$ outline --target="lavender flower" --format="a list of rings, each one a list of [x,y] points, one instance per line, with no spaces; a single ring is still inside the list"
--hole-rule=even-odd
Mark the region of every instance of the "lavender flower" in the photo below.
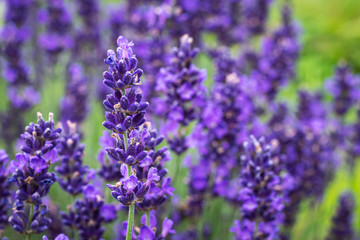
[[[62,124],[63,133],[59,140],[59,143],[57,148],[60,159],[60,165],[55,167],[56,172],[62,177],[59,180],[59,184],[65,191],[74,196],[82,193],[83,187],[89,183],[89,178],[91,178],[91,172],[88,167],[83,165],[84,144],[80,144],[80,136],[76,129],[77,127],[75,123],[67,122]]]
[[[100,54],[101,48],[101,38],[99,28],[99,0],[76,0],[77,6],[77,11],[83,22],[81,29],[77,30],[74,43],[74,52],[75,56],[80,57],[81,61],[87,65],[93,66],[97,63],[97,59]],[[90,74],[91,78],[93,76]]]
[[[47,10],[44,15],[44,19],[43,19],[46,23],[46,32],[41,35],[39,40],[40,44],[44,47],[54,64],[57,60],[59,54],[65,50],[70,48],[72,44],[72,40],[69,34],[71,27],[71,18],[66,8],[66,3],[62,0],[47,0]]]
[[[5,60],[5,66],[3,66],[3,75],[8,84],[8,96],[9,102],[8,111],[1,116],[1,126],[2,124],[1,133],[4,139],[7,139],[8,151],[11,151],[12,147],[11,145],[15,139],[20,134],[19,130],[23,128],[23,113],[28,110],[39,101],[39,94],[32,88],[27,64],[25,63],[22,51],[24,41],[29,37],[29,31],[24,25],[27,18],[31,1],[8,0],[6,3],[7,7],[6,9],[5,24],[1,32],[1,39],[4,45],[3,54]]]
[[[0,238],[7,222],[7,214],[9,206],[9,199],[10,193],[9,189],[10,185],[8,181],[7,180],[9,173],[7,170],[7,164],[9,160],[8,156],[5,150],[0,149],[0,201]]]
[[[79,232],[80,239],[86,239],[93,240],[102,239],[102,236],[105,230],[103,226],[104,220],[103,215],[101,214],[104,203],[103,199],[100,194],[100,193],[95,187],[91,185],[87,185],[83,191],[84,195],[84,199],[77,199],[74,204],[74,206],[70,207],[68,214],[62,212],[60,213],[63,219],[63,223],[68,226],[74,229]]]
[[[45,121],[40,113],[38,113],[38,121],[36,124],[32,123],[26,127],[25,132],[21,137],[25,144],[20,149],[24,152],[16,154],[16,159],[10,163],[10,170],[15,172],[9,180],[17,185],[16,198],[12,215],[9,219],[10,225],[17,231],[23,234],[31,235],[33,233],[39,233],[46,230],[51,220],[46,217],[47,207],[42,204],[42,198],[47,195],[51,186],[56,180],[56,174],[48,172],[49,165],[53,163],[57,160],[57,154],[54,148],[56,147],[58,139],[60,135],[61,129],[54,129],[53,113],[49,113],[49,120]],[[28,221],[30,227],[28,230]]]
[[[280,147],[279,151],[281,156],[287,159],[282,160],[288,173],[292,179],[292,185],[286,194],[288,200],[284,207],[285,218],[284,222],[285,228],[291,227],[294,222],[294,217],[299,206],[300,201],[307,197],[314,197],[320,200],[328,182],[331,178],[334,170],[335,160],[334,147],[326,130],[327,127],[325,106],[323,104],[321,95],[317,94],[312,94],[304,91],[299,93],[299,105],[297,109],[297,119],[292,118],[284,105],[278,107],[274,116],[270,121],[269,125],[272,132],[273,141],[278,142]]]
[[[330,231],[329,236],[325,239],[330,240],[349,240],[354,239],[353,222],[353,218],[354,200],[353,195],[349,192],[344,192],[340,197],[339,201],[339,205],[335,214],[332,220],[332,227]]]
[[[150,132],[144,118],[146,110],[149,105],[147,102],[141,102],[142,98],[142,94],[137,87],[141,84],[140,78],[143,73],[141,69],[137,69],[137,60],[132,50],[133,43],[122,36],[117,39],[118,47],[116,51],[117,55],[113,50],[108,50],[108,57],[104,62],[109,65],[109,70],[103,74],[104,80],[104,84],[113,90],[113,93],[108,95],[103,105],[110,111],[105,112],[106,121],[102,125],[112,131],[112,136],[116,141],[116,145],[105,148],[106,152],[113,162],[118,162],[122,164],[120,170],[123,177],[116,185],[107,185],[110,189],[113,197],[122,204],[129,207],[129,214],[126,239],[131,239],[133,233],[135,204],[142,203],[145,198],[147,203],[138,207],[146,210],[150,206],[156,207],[162,203],[166,194],[171,194],[172,190],[170,184],[170,180],[164,180],[160,189],[155,183],[161,181],[168,171],[163,168],[164,162],[168,160],[168,156],[165,148],[155,151],[155,147],[160,144],[163,138],[157,137],[156,132]]]
[[[76,123],[81,124],[86,117],[88,110],[88,82],[86,76],[84,75],[82,67],[78,64],[71,64],[68,69],[68,79],[66,87],[65,95],[61,102],[60,108],[61,110],[61,116],[62,122],[69,120]]]
[[[161,69],[159,77],[157,89],[163,93],[164,97],[159,99],[156,103],[159,107],[157,109],[159,114],[160,114],[167,120],[166,127],[173,136],[169,136],[168,141],[170,145],[170,149],[178,155],[180,155],[185,152],[188,148],[185,135],[182,128],[186,126],[191,122],[200,118],[200,109],[204,102],[204,98],[205,90],[202,84],[206,77],[206,73],[205,70],[200,70],[192,63],[197,54],[197,49],[192,49],[191,46],[193,39],[187,35],[184,35],[181,39],[180,47],[173,50],[173,57],[169,67]]]
[[[242,1],[242,8],[243,20],[242,25],[244,26],[246,34],[247,34],[251,36],[253,35],[257,35],[263,33],[265,29],[265,25],[268,15],[270,5],[272,1],[272,0],[246,0]]]
[[[297,39],[297,35],[298,31],[291,19],[291,9],[287,6],[284,5],[282,15],[283,26],[274,32],[267,38],[263,41],[262,52],[257,69],[253,71],[252,76],[254,78],[263,86],[263,91],[270,100],[274,99],[280,87],[286,85],[290,79],[294,77],[295,62],[298,57],[300,46]]]
[[[22,0],[14,0],[16,1],[11,0],[7,0],[6,2],[7,6],[7,11],[5,15],[5,21],[8,22],[12,22],[18,26],[21,25],[23,25],[26,20],[27,15],[29,10],[29,6],[31,2],[30,0],[20,1]]]
[[[235,226],[230,229],[235,233],[235,239],[273,239],[277,238],[280,224],[282,223],[282,212],[284,201],[282,194],[282,180],[280,176],[281,167],[276,156],[272,155],[274,150],[270,145],[265,145],[264,139],[256,140],[253,136],[250,143],[246,141],[244,145],[245,150],[245,154],[242,158],[242,168],[239,182],[242,187],[238,195],[239,199],[242,203],[241,209],[242,217],[241,221],[235,221]]]
[[[333,98],[334,103],[332,107],[335,114],[339,117],[343,117],[358,99],[359,93],[357,89],[360,85],[360,78],[352,73],[350,67],[346,64],[339,64],[335,71],[334,77],[328,80],[328,88]]]

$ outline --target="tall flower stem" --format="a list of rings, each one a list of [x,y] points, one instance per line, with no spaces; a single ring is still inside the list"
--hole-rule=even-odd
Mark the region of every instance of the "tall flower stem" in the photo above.
[[[150,224],[150,215],[148,210],[146,213],[146,225],[149,226]]]
[[[181,163],[182,161],[182,155],[180,155],[176,154],[176,166],[174,178],[174,183],[176,187],[177,185],[178,175],[179,175]]]
[[[26,240],[30,240],[31,238],[30,228],[32,220],[34,209],[34,204],[30,204],[29,218],[27,219],[29,219],[28,226],[28,232],[26,238]]]
[[[126,240],[131,240],[132,238],[132,232],[134,224],[135,205],[136,204],[133,204],[129,206],[128,221],[126,237]],[[127,134],[126,131],[123,135],[125,151],[126,151],[128,146],[128,141]],[[128,171],[128,176],[131,176],[132,174],[132,168],[129,164],[127,167]]]
[[[128,221],[126,237],[126,240],[131,240],[132,238],[132,231],[134,223],[135,204],[133,204],[129,206]]]

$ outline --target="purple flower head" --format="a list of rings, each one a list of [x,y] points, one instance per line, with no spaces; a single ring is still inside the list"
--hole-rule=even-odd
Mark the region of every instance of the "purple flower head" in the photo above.
[[[282,193],[284,190],[281,184],[282,182],[280,175],[281,168],[277,157],[274,150],[271,145],[266,145],[263,139],[258,140],[251,136],[251,142],[244,142],[244,147],[245,153],[242,157],[241,162],[242,165],[240,179],[240,183],[242,187],[238,194],[238,199],[241,203],[242,222],[236,221],[235,224],[241,226],[238,230],[232,229],[235,233],[236,239],[241,239],[241,233],[252,238],[261,236],[273,238],[277,238],[279,227],[281,223],[284,200]],[[247,227],[252,226],[257,222],[261,223],[257,229]],[[259,213],[257,209],[263,209]],[[242,229],[248,232],[242,233]]]
[[[60,165],[56,166],[55,169],[60,176],[59,183],[64,190],[70,194],[75,196],[82,193],[84,186],[88,184],[92,177],[91,176],[92,173],[88,166],[83,166],[83,161],[85,145],[80,143],[80,135],[78,132],[76,124],[68,121],[62,123],[63,132],[60,137],[57,149],[59,153]]]
[[[7,213],[9,206],[9,202],[10,190],[9,192],[10,185],[7,178],[11,172],[7,169],[10,167],[7,166],[9,159],[7,154],[5,150],[0,149],[0,231],[1,233],[4,229],[7,222]]]
[[[339,203],[337,210],[332,220],[332,227],[329,233],[329,235],[327,239],[331,240],[340,239],[353,239],[354,237],[353,220],[354,199],[353,195],[349,192],[345,192],[340,196]]]
[[[359,90],[357,90],[360,85],[360,77],[353,74],[350,67],[346,64],[340,63],[335,70],[334,76],[327,81],[327,87],[332,96],[334,101],[333,106],[333,111],[340,117],[345,115],[354,103],[356,103],[359,99]]]
[[[52,113],[49,114],[49,120],[47,121],[44,120],[41,113],[38,113],[38,121],[36,124],[32,123],[25,128],[25,133],[20,136],[24,141],[25,145],[20,149],[24,152],[28,154],[44,154],[54,149],[57,144],[59,136],[60,136],[61,130],[60,128],[54,128],[54,122]]]
[[[138,210],[149,211],[155,209],[166,201],[168,195],[171,191],[170,181],[168,181],[163,186],[161,182],[168,171],[164,168],[164,163],[169,160],[169,154],[166,147],[156,149],[157,146],[161,144],[163,137],[157,135],[156,131],[151,129],[151,125],[145,121],[145,113],[150,103],[142,102],[143,96],[139,88],[141,84],[140,78],[143,73],[141,69],[137,69],[137,65],[138,61],[133,53],[132,48],[134,44],[121,36],[118,39],[118,47],[116,51],[108,50],[105,62],[109,67],[109,71],[103,72],[104,84],[112,90],[111,94],[107,95],[106,99],[103,103],[108,110],[105,114],[106,120],[103,124],[104,127],[112,131],[111,137],[114,139],[102,138],[101,142],[111,162],[108,167],[115,169],[121,174],[122,178],[114,185],[109,184],[105,185],[111,190],[112,197],[124,205],[129,207],[129,216],[134,213],[135,205]],[[139,239],[153,239],[156,232],[144,225],[140,230]],[[106,160],[102,154],[100,159],[103,166]],[[160,190],[160,186],[164,187],[163,191]],[[133,226],[133,221],[128,225]],[[117,163],[122,165],[116,165],[111,163]]]
[[[49,54],[53,61],[56,61],[59,54],[63,51],[71,47],[72,43],[72,39],[68,36],[71,26],[71,18],[66,8],[66,3],[62,0],[58,0],[54,1],[47,1],[47,10],[43,17],[46,24],[46,32],[41,35],[39,40],[41,44]]]
[[[104,201],[101,196],[99,190],[95,186],[91,185],[84,186],[84,199],[77,199],[74,204],[74,205],[69,208],[69,213],[60,212],[64,225],[76,228],[78,232],[81,239],[101,239],[105,229],[102,224],[112,220],[109,218],[104,218],[101,211],[106,209],[108,207],[104,207]]]
[[[295,72],[295,63],[300,51],[300,45],[297,38],[298,30],[294,23],[291,20],[291,11],[289,7],[285,5],[282,14],[283,25],[263,41],[262,52],[256,69],[252,73],[252,77],[257,80],[262,87],[263,91],[270,100],[273,100],[279,90],[279,88],[287,84],[292,77],[293,79]],[[267,0],[259,0],[264,2]]]
[[[22,89],[18,88],[9,88],[8,91],[8,97],[11,101],[13,106],[18,109],[27,110],[38,103],[40,99],[40,96],[38,92],[31,87],[29,86]]]
[[[259,34],[263,32],[265,28],[265,25],[268,14],[269,8],[272,1],[272,0],[246,0],[242,2],[244,23],[246,31],[248,34],[253,35]]]
[[[159,78],[157,88],[163,95],[157,101],[166,106],[162,108],[165,112],[158,113],[173,124],[178,124],[182,126],[187,126],[191,121],[199,119],[200,115],[200,110],[204,103],[204,97],[205,91],[203,83],[206,77],[206,73],[204,70],[200,70],[192,63],[198,52],[197,48],[192,50],[191,46],[193,39],[187,35],[183,35],[180,40],[180,47],[173,50],[173,55],[168,67],[162,68],[158,77]],[[176,127],[175,131],[169,134],[168,140],[169,138],[170,147],[175,153],[179,155],[187,150],[187,148],[184,133],[181,131],[177,131],[178,127]]]
[[[61,118],[62,122],[69,120],[76,123],[80,124],[85,118],[87,114],[88,106],[88,79],[84,74],[83,70],[79,64],[74,63],[68,67],[68,78],[65,95],[61,102],[60,108],[61,110]]]

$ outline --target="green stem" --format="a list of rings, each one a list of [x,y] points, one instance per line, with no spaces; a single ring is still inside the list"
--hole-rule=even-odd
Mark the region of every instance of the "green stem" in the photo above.
[[[134,223],[135,206],[134,202],[133,204],[129,206],[128,221],[126,237],[126,240],[130,240],[132,239],[132,235]],[[123,135],[124,141],[124,150],[126,151],[128,147],[128,140],[127,133],[126,131]],[[127,167],[128,171],[128,176],[131,176],[132,174],[132,168],[129,164]]]
[[[74,240],[78,240],[79,239],[78,230],[79,229],[74,229]]]
[[[150,218],[149,211],[147,211],[146,214],[146,225],[150,227]]]
[[[126,237],[126,240],[131,240],[132,238],[132,233],[134,222],[135,205],[136,204],[133,204],[129,206],[128,221]]]
[[[181,155],[177,155],[176,153],[176,166],[174,178],[173,182],[174,186],[177,186],[177,180],[180,170],[180,168],[182,160]]]
[[[28,229],[27,233],[26,240],[30,240],[31,238],[30,228],[32,220],[34,209],[34,204],[31,204],[30,202],[30,210],[29,214],[28,223],[27,229]]]

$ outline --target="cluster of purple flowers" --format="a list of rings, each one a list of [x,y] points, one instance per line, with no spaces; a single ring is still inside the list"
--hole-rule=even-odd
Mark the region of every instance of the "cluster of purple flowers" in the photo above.
[[[28,110],[39,101],[40,97],[37,91],[32,87],[32,83],[30,79],[29,68],[24,57],[24,44],[29,36],[29,30],[25,25],[29,12],[31,1],[15,1],[9,0],[6,1],[5,24],[1,31],[2,49],[2,55],[5,60],[2,73],[8,84],[7,92],[9,103],[8,111],[4,113],[1,113],[2,125],[1,134],[3,138],[8,140],[8,150],[10,151],[12,142],[14,141],[15,137],[19,135],[23,126],[23,113]],[[15,114],[19,117],[14,118]]]
[[[164,178],[168,172],[164,167],[164,162],[170,160],[166,152],[168,148],[155,149],[162,141],[164,137],[158,137],[156,131],[149,129],[150,127],[145,120],[145,113],[150,103],[142,102],[142,92],[138,89],[141,84],[140,78],[144,72],[137,67],[138,60],[133,53],[132,49],[133,43],[128,41],[125,37],[120,36],[117,41],[118,47],[116,51],[108,50],[105,62],[109,66],[109,70],[103,73],[104,80],[104,84],[113,90],[112,94],[107,95],[104,105],[108,110],[105,114],[106,120],[103,124],[104,127],[112,131],[112,137],[116,140],[115,147],[113,143],[105,149],[108,155],[112,160],[121,164],[120,169],[122,177],[115,185],[107,185],[110,189],[113,197],[122,204],[129,207],[129,216],[127,224],[127,228],[126,239],[131,239],[133,234],[135,208],[149,212],[151,209],[156,209],[165,202],[167,196],[172,194],[173,189],[170,184],[170,178]],[[141,236],[148,233],[140,232],[139,239],[147,239]],[[144,231],[149,230],[147,227]],[[155,234],[152,230],[149,231]]]
[[[354,231],[352,226],[353,224],[354,196],[349,192],[345,192],[340,196],[339,201],[339,205],[334,216],[332,220],[332,227],[328,237],[325,239],[330,240],[338,240],[342,239],[346,240],[349,239],[354,239]]]
[[[47,211],[47,206],[43,204],[42,198],[47,195],[51,187],[57,180],[55,173],[48,171],[50,165],[57,161],[57,154],[55,148],[58,142],[59,137],[62,129],[54,127],[53,113],[49,113],[49,120],[45,121],[40,113],[38,113],[38,119],[37,123],[31,123],[26,128],[24,134],[21,135],[24,144],[21,148],[22,153],[18,153],[15,160],[10,163],[10,171],[15,172],[9,181],[16,184],[17,188],[12,215],[9,219],[9,223],[17,232],[28,235],[35,233],[40,233],[46,230],[51,221],[46,215]]]
[[[170,65],[166,68],[161,69],[157,86],[157,90],[162,92],[164,96],[157,99],[156,103],[158,107],[156,113],[162,115],[166,120],[166,130],[171,150],[178,155],[180,155],[186,151],[188,147],[186,136],[184,132],[184,127],[188,126],[193,121],[199,119],[201,108],[204,104],[204,94],[205,90],[203,83],[206,77],[206,71],[197,68],[193,61],[197,54],[198,50],[190,48],[193,40],[190,36],[186,35],[181,37],[180,44],[180,48],[173,48],[173,56]]]
[[[234,226],[231,230],[235,233],[235,239],[278,239],[279,226],[281,226],[282,221],[282,211],[284,203],[284,199],[282,195],[283,188],[282,183],[284,181],[279,174],[282,170],[278,156],[274,155],[274,151],[270,145],[266,145],[264,139],[256,140],[253,136],[250,142],[244,142],[245,154],[241,159],[242,171],[239,181],[241,187],[237,197],[241,204],[241,210],[242,220],[236,220]]]
[[[88,166],[84,166],[83,163],[84,150],[85,146],[84,144],[80,144],[80,134],[76,131],[77,125],[68,121],[62,125],[63,132],[61,136],[57,147],[60,163],[60,165],[56,166],[55,169],[56,171],[61,177],[59,181],[60,186],[68,193],[74,196],[81,194],[84,186],[88,184],[93,174],[88,168]]]
[[[46,12],[42,15],[44,15],[42,21],[46,23],[46,33],[42,34],[39,39],[40,43],[48,53],[52,61],[56,63],[58,56],[61,52],[70,48],[72,44],[72,39],[69,35],[72,20],[70,15],[65,5],[66,3],[62,0],[47,0]]]

